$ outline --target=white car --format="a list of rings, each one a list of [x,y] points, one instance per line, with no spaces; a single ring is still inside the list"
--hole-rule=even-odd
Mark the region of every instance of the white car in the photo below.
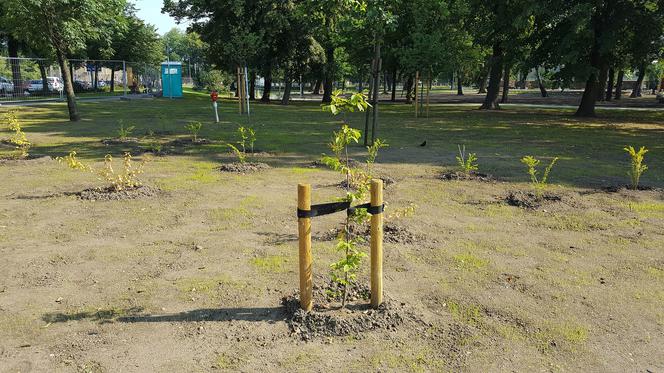
[[[8,79],[4,77],[0,77],[0,94],[4,94],[13,93],[14,91],[14,85],[11,80]]]
[[[48,91],[53,92],[62,92],[64,88],[62,81],[59,77],[47,77]],[[30,92],[38,92],[43,91],[43,83],[41,79],[37,80],[31,80],[27,90]]]

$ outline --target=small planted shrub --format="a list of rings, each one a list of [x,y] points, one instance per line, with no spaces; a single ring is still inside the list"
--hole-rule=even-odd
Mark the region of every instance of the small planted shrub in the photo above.
[[[543,197],[543,194],[548,185],[548,178],[551,171],[554,165],[555,165],[559,158],[555,157],[551,162],[545,169],[543,175],[539,178],[537,168],[541,161],[537,159],[532,156],[525,156],[520,161],[528,167],[528,173],[537,198],[540,199]]]
[[[125,126],[125,124],[123,120],[119,120],[118,123],[119,123],[119,127],[117,132],[118,134],[118,138],[121,140],[125,140],[129,137],[130,137],[133,132],[135,128],[135,126]]]
[[[465,145],[458,145],[458,154],[456,157],[457,162],[462,172],[463,172],[467,175],[469,175],[473,172],[479,169],[477,162],[477,158],[475,153],[466,153],[466,149]]]
[[[143,172],[144,165],[149,161],[147,157],[135,167],[132,161],[132,157],[130,153],[124,153],[121,171],[116,171],[113,167],[113,159],[111,155],[107,154],[104,159],[104,165],[97,169],[82,162],[78,159],[76,151],[71,151],[68,156],[55,158],[58,162],[66,164],[69,168],[82,171],[94,173],[100,180],[109,183],[109,190],[116,192],[140,187],[142,184],[138,178]]]
[[[385,141],[381,139],[376,139],[371,146],[367,146],[367,150],[368,154],[366,160],[366,171],[370,178],[373,176],[373,166],[377,157],[379,150],[383,148],[389,147],[389,144]]]
[[[369,105],[363,93],[355,93],[349,98],[343,97],[341,90],[333,93],[331,104],[323,106],[324,110],[328,111],[334,115],[343,114],[344,118],[340,130],[335,132],[329,146],[334,154],[333,156],[323,155],[322,162],[332,170],[340,172],[346,179],[346,196],[339,199],[353,204],[366,198],[369,187],[373,165],[377,156],[379,149],[388,146],[383,140],[377,140],[367,148],[366,171],[351,166],[348,151],[348,146],[353,143],[358,143],[362,135],[360,131],[349,126],[345,119],[347,113],[357,110],[364,111]],[[342,301],[342,307],[345,307],[349,288],[354,284],[363,258],[368,256],[357,247],[363,242],[362,238],[354,235],[350,224],[362,224],[370,217],[365,209],[357,209],[348,214],[341,233],[339,234],[336,249],[343,254],[342,258],[330,265],[331,273],[331,280],[337,284],[340,294],[329,294],[333,296],[340,296]]]
[[[247,157],[245,152],[240,150],[239,148],[234,145],[228,142],[227,146],[231,149],[233,153],[237,158],[239,163],[244,164],[246,161]]]
[[[648,150],[645,146],[641,146],[637,152],[633,146],[627,146],[623,149],[629,154],[631,161],[630,171],[629,169],[628,173],[631,179],[631,185],[632,189],[637,190],[639,186],[641,176],[648,168],[644,163],[644,157]]]
[[[243,153],[246,153],[247,147],[248,146],[252,154],[254,151],[254,144],[256,140],[256,134],[254,130],[248,127],[240,126],[238,129],[239,140],[238,143]]]
[[[198,141],[198,135],[202,129],[203,125],[201,122],[197,121],[192,121],[185,125],[185,129],[189,131],[192,136],[192,140],[194,143]]]
[[[9,139],[4,141],[14,146],[18,153],[20,157],[28,157],[28,152],[32,144],[28,141],[25,133],[23,132],[22,127],[15,110],[9,110],[5,115],[5,120],[7,127],[9,131],[13,132]]]

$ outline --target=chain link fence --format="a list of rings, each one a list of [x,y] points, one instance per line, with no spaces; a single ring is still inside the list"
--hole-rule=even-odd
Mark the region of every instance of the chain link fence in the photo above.
[[[134,63],[116,60],[93,60],[71,59],[69,65],[74,91],[78,98],[99,98],[121,96],[136,94],[152,94],[159,95],[162,87],[159,67],[143,63]],[[51,100],[63,99],[65,95],[64,80],[60,67],[55,61],[41,58],[18,58],[0,57],[0,103],[9,103],[30,101]]]

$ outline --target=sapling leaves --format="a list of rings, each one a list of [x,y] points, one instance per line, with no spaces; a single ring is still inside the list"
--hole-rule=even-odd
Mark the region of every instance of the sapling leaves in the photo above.
[[[559,159],[558,157],[553,158],[549,165],[545,169],[543,174],[541,178],[538,176],[539,172],[537,168],[541,162],[537,159],[532,156],[524,156],[521,160],[528,168],[528,173],[530,177],[531,181],[531,185],[534,187],[537,199],[541,199],[543,196],[543,191],[547,188],[548,184],[548,178],[551,171],[553,167]]]
[[[479,169],[477,162],[477,157],[475,153],[466,153],[465,145],[458,145],[458,154],[456,157],[457,162],[462,171],[469,176],[470,173]]]
[[[632,189],[637,190],[639,185],[641,176],[648,168],[644,163],[644,159],[645,155],[648,151],[647,147],[641,146],[637,152],[633,146],[627,146],[623,149],[629,154],[631,161],[631,165],[630,170],[627,172],[631,179]]]

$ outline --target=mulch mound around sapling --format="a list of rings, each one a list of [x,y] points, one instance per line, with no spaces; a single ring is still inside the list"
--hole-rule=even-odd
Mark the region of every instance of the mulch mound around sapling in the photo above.
[[[551,193],[545,193],[539,198],[534,192],[516,191],[510,191],[505,198],[505,202],[509,205],[529,209],[536,209],[546,204],[561,202],[562,200],[562,196]]]
[[[492,175],[474,171],[467,173],[459,171],[449,171],[441,174],[439,178],[442,180],[450,181],[454,180],[461,181],[474,181],[491,182],[496,181]]]
[[[139,187],[125,189],[118,191],[111,187],[103,188],[97,188],[87,189],[80,192],[72,193],[70,194],[76,196],[83,200],[98,201],[106,201],[129,200],[156,196],[161,191],[157,188],[146,186],[141,186]]]
[[[313,168],[328,168],[328,167],[325,163],[320,160],[316,160],[308,164],[308,167]],[[351,158],[348,162],[348,166],[352,168],[356,168],[360,166],[361,162]],[[345,160],[342,160],[343,163],[345,163]]]
[[[286,311],[286,320],[292,335],[307,341],[321,337],[356,335],[373,330],[394,330],[403,323],[405,316],[404,311],[400,309],[390,300],[386,300],[376,309],[372,309],[369,304],[370,294],[370,289],[365,285],[354,284],[349,291],[345,308],[341,308],[341,301],[336,283],[330,283],[325,287],[314,286],[313,295],[314,306],[313,310],[308,312],[301,309],[299,303],[299,294],[294,294],[281,299]]]
[[[19,155],[15,156],[0,157],[0,164],[13,164],[29,162],[39,163],[52,161],[54,159],[50,156],[33,154],[28,154],[30,155],[24,156]]]
[[[137,138],[132,137],[128,137],[123,139],[115,138],[103,139],[102,138],[101,143],[107,146],[126,145],[135,145],[139,143],[139,139]]]
[[[383,241],[388,243],[401,244],[414,244],[421,240],[422,238],[405,228],[394,223],[389,222],[384,224],[383,229]],[[370,242],[370,226],[366,224],[358,227],[352,223],[350,227],[352,235],[357,235],[363,238],[366,244]],[[315,238],[321,241],[331,241],[336,239],[339,235],[342,228],[336,228],[328,231]]]
[[[247,162],[243,163],[237,162],[230,163],[222,164],[218,169],[223,172],[240,173],[244,174],[245,173],[257,172],[263,170],[271,168],[269,165],[261,162]]]
[[[608,193],[634,192],[653,191],[657,192],[660,191],[664,191],[664,189],[655,188],[647,186],[643,186],[639,185],[635,190],[631,185],[621,185],[619,186],[610,186],[601,188],[602,191]]]
[[[167,144],[168,145],[174,147],[180,147],[194,145],[200,145],[211,144],[212,142],[213,141],[203,138],[199,138],[195,141],[191,138],[179,138],[174,140]]]
[[[397,182],[392,178],[388,176],[377,176],[373,178],[375,179],[379,179],[383,181],[383,188],[387,188]],[[338,186],[343,189],[347,189],[350,187],[345,179],[338,184]],[[350,189],[355,189],[356,186],[351,182]]]

